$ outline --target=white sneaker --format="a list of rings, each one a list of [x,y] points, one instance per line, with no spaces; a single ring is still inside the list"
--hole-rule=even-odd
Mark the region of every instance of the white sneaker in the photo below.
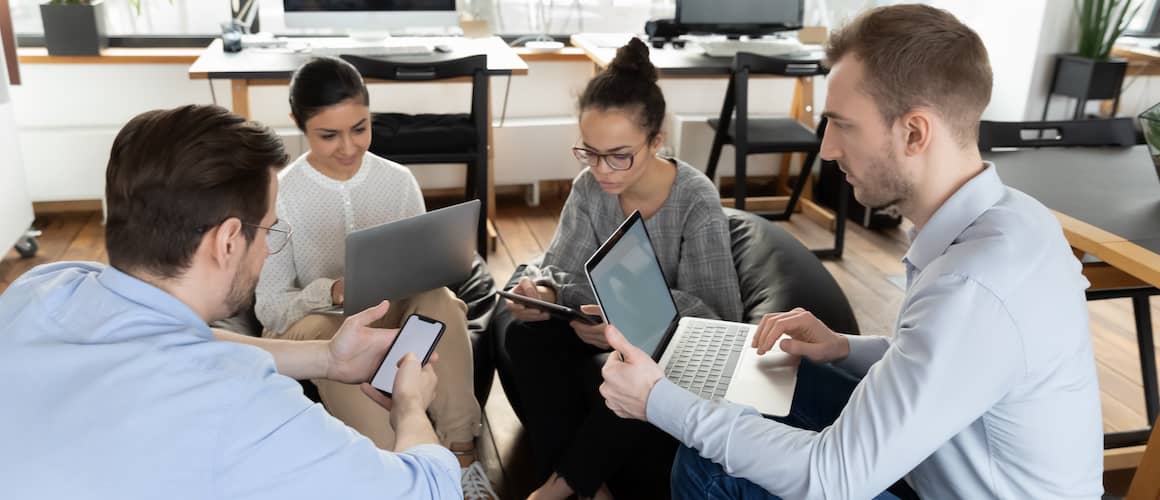
[[[500,500],[499,496],[494,490],[481,463],[476,461],[465,468],[461,469],[461,484],[463,491],[465,500]]]

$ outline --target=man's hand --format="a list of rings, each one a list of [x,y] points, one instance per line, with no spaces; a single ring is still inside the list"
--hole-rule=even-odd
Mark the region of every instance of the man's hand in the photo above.
[[[649,355],[627,341],[616,328],[609,325],[606,328],[607,343],[615,350],[608,358],[602,370],[604,382],[598,390],[605,399],[606,404],[615,414],[623,418],[631,418],[647,421],[646,413],[648,398],[654,386],[664,375],[663,371]]]
[[[547,287],[535,285],[533,281],[527,277],[521,277],[516,287],[512,288],[511,292],[515,294],[551,303],[555,303],[556,299],[555,291]],[[527,307],[521,304],[508,299],[504,299],[509,310],[518,321],[529,322],[545,321],[549,319],[548,313],[535,308]]]
[[[606,323],[597,324],[595,325],[575,320],[569,323],[579,338],[584,342],[595,347],[606,350],[610,348],[605,336],[605,331]],[[581,312],[593,316],[603,317],[601,308],[597,305],[582,305]]]
[[[394,383],[392,397],[388,397],[368,383],[363,383],[360,387],[366,395],[391,412],[391,425],[397,429],[396,412],[400,418],[409,413],[415,413],[424,414],[434,398],[435,390],[437,383],[437,377],[434,371],[434,365],[438,360],[438,353],[432,353],[426,365],[421,365],[419,359],[412,353],[408,353],[399,361],[398,370]]]
[[[792,355],[803,356],[817,363],[827,363],[844,359],[849,355],[849,343],[845,336],[832,331],[811,313],[801,308],[796,308],[788,312],[767,314],[763,318],[754,337],[752,347],[756,348],[760,356],[773,348],[774,343],[784,335],[789,337],[780,340],[779,346],[782,351]]]
[[[333,338],[327,342],[326,379],[352,384],[366,382],[372,378],[384,359],[387,351],[398,333],[398,329],[387,329],[373,328],[369,326],[386,314],[390,306],[388,301],[383,301],[378,305],[347,318]]]
[[[344,280],[340,278],[333,283],[331,289],[332,304],[336,306],[344,305],[345,293]]]

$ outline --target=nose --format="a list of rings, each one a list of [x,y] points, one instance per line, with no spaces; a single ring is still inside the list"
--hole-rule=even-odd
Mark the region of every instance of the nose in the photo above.
[[[840,157],[841,153],[834,134],[829,133],[831,124],[827,123],[823,135],[819,153],[820,159],[827,161],[838,161]]]

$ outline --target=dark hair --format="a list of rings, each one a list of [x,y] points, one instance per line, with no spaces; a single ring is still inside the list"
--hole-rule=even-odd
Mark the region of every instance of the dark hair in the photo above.
[[[217,106],[189,105],[169,110],[154,110],[137,115],[122,128],[113,142],[106,174],[107,221],[106,226],[106,246],[110,264],[124,272],[143,271],[164,278],[173,278],[184,272],[207,230],[234,216],[248,224],[259,224],[269,209],[269,184],[274,171],[289,161],[281,140],[269,127],[250,121]],[[242,226],[247,242],[253,242],[257,230],[251,226]]]
[[[930,107],[949,123],[961,144],[965,146],[976,142],[980,117],[990,100],[992,89],[992,73],[986,49],[979,36],[947,11],[920,4],[910,4],[875,8],[864,13],[831,35],[826,47],[826,58],[831,65],[850,53],[863,62],[865,76],[861,87],[873,98],[887,125],[919,106]]]
[[[355,67],[343,60],[332,57],[318,57],[310,60],[296,70],[290,81],[289,100],[291,112],[299,129],[305,131],[306,122],[325,108],[353,98],[358,100],[364,105],[369,105],[369,95],[363,79]]]
[[[617,50],[616,55],[607,68],[591,79],[581,95],[578,103],[580,111],[591,108],[601,109],[620,108],[634,113],[640,126],[647,131],[650,142],[659,134],[665,117],[666,105],[663,94],[657,83],[658,71],[649,59],[649,49],[640,39],[632,38],[627,44]]]

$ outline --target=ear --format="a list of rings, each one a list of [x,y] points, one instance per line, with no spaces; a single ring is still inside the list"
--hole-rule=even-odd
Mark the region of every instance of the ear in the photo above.
[[[228,267],[231,260],[245,252],[245,240],[241,221],[235,217],[230,217],[221,223],[210,235],[213,241],[211,256],[216,265],[223,268]]]
[[[663,131],[659,131],[650,143],[649,147],[653,154],[654,155],[658,153],[664,147],[665,141],[665,136]]]
[[[931,110],[922,108],[903,114],[900,120],[904,134],[905,148],[906,156],[915,156],[924,152],[929,148],[934,129],[935,118]]]

